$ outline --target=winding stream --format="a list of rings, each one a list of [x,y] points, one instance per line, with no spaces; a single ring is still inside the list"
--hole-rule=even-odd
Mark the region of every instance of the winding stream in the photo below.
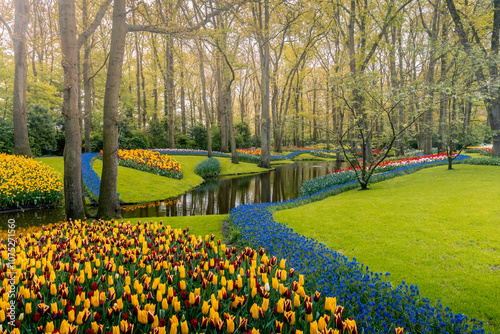
[[[257,174],[229,177],[208,181],[175,199],[126,206],[122,207],[122,218],[181,216],[227,214],[236,206],[243,204],[247,204],[271,202],[280,202],[298,197],[301,185],[305,181],[345,167],[346,163],[332,161],[328,162],[318,161],[309,161],[290,164],[279,165],[273,171]],[[32,230],[39,230],[40,226],[50,224],[64,219],[64,208],[59,208],[10,212],[0,214],[0,220],[5,222],[9,219],[15,219],[17,227],[19,232],[28,233]]]

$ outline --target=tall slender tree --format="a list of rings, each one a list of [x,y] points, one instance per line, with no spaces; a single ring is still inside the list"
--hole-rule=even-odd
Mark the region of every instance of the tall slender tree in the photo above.
[[[61,39],[62,59],[62,66],[64,70],[64,90],[63,113],[65,124],[64,172],[64,184],[65,206],[66,218],[79,219],[84,218],[84,211],[82,193],[82,168],[81,145],[82,139],[80,121],[78,81],[79,77],[78,64],[78,47],[76,29],[75,6],[75,0],[59,0],[59,22]]]
[[[30,9],[29,0],[14,0],[15,11],[14,28],[13,30],[6,21],[0,17],[1,22],[4,24],[13,42],[14,52],[15,72],[14,76],[13,101],[14,146],[14,154],[30,157],[32,156],[28,137],[27,116],[26,94],[27,86],[27,69],[26,64],[27,60],[26,39],[26,35],[29,23]]]

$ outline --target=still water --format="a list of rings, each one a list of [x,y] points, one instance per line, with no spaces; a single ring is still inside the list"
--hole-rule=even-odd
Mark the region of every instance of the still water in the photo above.
[[[336,162],[296,162],[292,164],[278,165],[275,170],[266,173],[219,179],[208,181],[196,188],[177,198],[162,201],[126,206],[122,208],[122,218],[147,217],[182,216],[222,214],[227,214],[236,206],[243,204],[274,202],[279,202],[297,198],[303,182],[336,170],[346,168],[346,163]],[[19,211],[0,214],[0,221],[6,222],[10,219],[15,219],[17,227],[15,233],[31,233],[31,231],[38,231],[41,226],[64,220],[64,208],[58,208],[54,209],[28,210],[23,212]],[[0,237],[4,237],[2,231],[0,231]]]

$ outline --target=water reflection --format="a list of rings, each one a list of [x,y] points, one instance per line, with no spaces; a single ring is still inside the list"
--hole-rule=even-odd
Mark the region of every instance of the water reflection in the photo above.
[[[333,162],[301,162],[279,166],[274,171],[267,173],[220,179],[209,181],[176,199],[146,203],[122,207],[122,214],[123,218],[148,217],[184,216],[201,215],[226,214],[237,205],[270,202],[279,202],[296,198],[303,182],[312,178],[324,175],[328,172],[347,167],[344,163]],[[8,219],[15,219],[17,226],[16,231],[17,235],[29,233],[40,230],[41,226],[64,220],[64,208],[29,210],[22,212],[0,213],[0,237],[5,239]]]
[[[164,204],[150,205],[140,209],[131,209],[127,207],[122,210],[123,217],[128,218],[152,216],[184,216],[199,215],[226,214],[236,206],[244,204],[286,201],[298,197],[301,185],[305,181],[345,167],[345,164],[336,162],[302,162],[280,166],[273,172],[241,177],[237,177],[208,181],[199,187],[185,194],[174,201],[160,202]]]

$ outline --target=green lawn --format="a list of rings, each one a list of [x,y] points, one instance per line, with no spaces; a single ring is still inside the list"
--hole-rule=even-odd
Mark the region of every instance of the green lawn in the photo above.
[[[164,224],[173,228],[179,228],[184,229],[189,226],[190,230],[190,233],[198,236],[202,236],[214,234],[216,236],[216,240],[223,240],[222,229],[222,223],[227,217],[227,215],[209,215],[207,216],[197,216],[175,217],[152,217],[140,218],[122,219],[125,221],[129,221],[132,223],[137,223],[137,221],[154,221],[158,222],[163,221]]]
[[[34,158],[34,160],[43,162],[51,167],[61,174],[61,180],[65,179],[64,178],[64,162],[63,157],[40,157],[38,158]]]
[[[293,160],[298,161],[336,161],[336,159],[334,158],[330,158],[320,157],[313,155],[309,153],[304,153],[296,156]]]
[[[195,156],[179,155],[173,157],[181,164],[184,177],[179,180],[156,175],[121,166],[118,167],[118,192],[122,200],[126,203],[134,203],[154,201],[178,196],[197,186],[203,182],[202,178],[194,173],[195,165],[207,158],[203,156]],[[230,158],[217,158],[221,163],[221,175],[226,175],[252,173],[266,171],[266,169],[260,168],[253,164],[241,162],[236,165],[231,163]],[[97,159],[94,161],[93,168],[97,174],[101,176],[102,168],[102,161]]]
[[[413,174],[374,184],[369,191],[351,191],[293,209],[275,212],[275,220],[288,224],[294,231],[313,238],[342,253],[350,258],[354,257],[360,262],[368,265],[371,271],[391,273],[390,279],[396,284],[402,281],[418,285],[422,296],[435,301],[439,299],[456,313],[461,312],[470,318],[475,317],[492,325],[492,332],[500,331],[500,168],[492,166],[455,165],[455,170],[449,171],[444,166],[425,169]]]

